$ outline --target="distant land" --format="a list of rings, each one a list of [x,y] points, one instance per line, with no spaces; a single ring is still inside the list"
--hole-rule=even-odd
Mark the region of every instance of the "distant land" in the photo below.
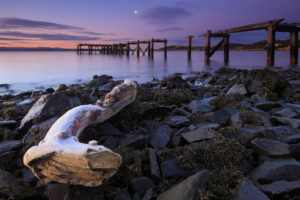
[[[242,51],[246,51],[265,50],[266,48],[267,42],[265,39],[264,41],[260,41],[250,44],[234,43],[230,43],[230,48],[231,50]],[[76,49],[57,48],[43,47],[29,48],[31,47],[0,47],[0,51],[76,51]],[[288,40],[277,40],[276,43],[276,49],[279,50],[289,50],[289,45],[290,41]],[[186,50],[187,46],[174,45],[170,45],[169,47],[168,45],[168,50],[172,51],[181,50]],[[195,50],[204,50],[204,46],[193,46],[192,49]],[[155,49],[158,50],[162,50],[165,48],[158,48],[160,49]],[[299,42],[299,48],[300,46],[300,40]],[[219,49],[222,50],[222,47]]]

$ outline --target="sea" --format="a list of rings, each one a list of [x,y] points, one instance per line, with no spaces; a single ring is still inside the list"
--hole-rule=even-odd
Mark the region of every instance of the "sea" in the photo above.
[[[183,73],[183,75],[187,75],[193,72],[207,71],[211,72],[223,66],[223,52],[219,51],[214,54],[211,59],[210,65],[206,66],[204,62],[204,51],[193,51],[191,60],[187,60],[187,51],[169,51],[166,59],[161,51],[155,51],[153,59],[149,59],[147,55],[138,57],[135,55],[126,56],[122,55],[78,54],[74,51],[0,51],[0,95],[7,94],[15,94],[27,91],[42,90],[51,87],[55,88],[58,84],[63,84],[84,83],[92,79],[93,75],[100,75],[104,74],[113,76],[114,80],[121,80],[128,79],[135,80],[141,83],[151,81],[154,77],[160,79],[175,73]],[[266,68],[266,51],[230,51],[230,61],[227,67],[245,69]],[[290,68],[289,61],[289,51],[277,51],[275,58],[275,67],[286,68]]]

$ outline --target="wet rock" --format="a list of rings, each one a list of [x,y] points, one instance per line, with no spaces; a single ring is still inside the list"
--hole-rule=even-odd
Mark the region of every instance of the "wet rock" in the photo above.
[[[22,129],[27,127],[31,124],[38,123],[42,121],[46,120],[52,117],[61,115],[70,109],[81,104],[79,98],[75,97],[70,97],[64,92],[60,91],[53,94],[43,95],[31,108],[22,120],[19,128]]]
[[[132,182],[134,191],[138,192],[141,196],[144,196],[148,190],[154,187],[155,185],[153,181],[147,177],[143,176],[144,177],[140,177],[132,179]]]
[[[192,143],[197,141],[206,140],[213,138],[215,138],[217,135],[217,133],[211,129],[209,128],[204,127],[200,127],[200,128],[187,132],[182,134],[182,136],[187,142]]]
[[[149,159],[151,171],[151,175],[156,178],[161,178],[161,175],[158,162],[156,152],[154,150],[150,149],[149,152]]]
[[[97,126],[97,130],[101,136],[121,136],[124,134],[121,131],[110,123],[108,122],[104,122],[106,123],[102,123]]]
[[[173,130],[167,125],[162,125],[155,129],[155,130],[151,135],[149,144],[150,143],[152,147],[157,148],[164,148],[169,142],[173,133]]]
[[[253,199],[260,200],[269,200],[268,196],[259,190],[252,182],[252,181],[247,178],[243,178],[240,182],[240,184],[236,189],[233,198],[230,200],[255,200]]]
[[[93,80],[86,84],[89,86],[98,87],[107,83],[113,78],[112,76],[104,75],[99,75],[101,76],[95,75],[93,76]]]
[[[296,119],[287,117],[273,117],[272,120],[274,120],[278,121],[282,124],[290,126],[296,129],[300,128],[300,119]]]
[[[177,162],[176,158],[173,158],[162,162],[161,165],[161,172],[163,177],[172,177],[183,176],[189,174],[189,171],[185,170],[180,167],[178,162]]]
[[[121,191],[117,193],[116,198],[115,196],[114,200],[131,200],[131,198],[129,192],[126,190],[121,190]]]
[[[176,88],[181,89],[189,88],[189,86],[186,80],[182,79],[181,75],[175,74],[174,75],[167,77],[161,80],[161,87],[166,87],[168,89],[172,89]]]
[[[300,181],[279,181],[275,182],[272,182],[274,183],[264,185],[260,185],[259,188],[264,192],[272,196],[279,195],[283,193],[288,193],[294,191],[292,190],[296,190],[300,189]]]
[[[13,140],[9,141],[5,141],[0,143],[0,154],[6,153],[6,152],[14,150],[19,148],[23,145],[22,144],[20,141],[16,140]]]
[[[297,113],[288,108],[284,108],[284,109],[278,111],[274,113],[275,115],[283,117],[287,117],[291,118],[297,116]]]
[[[286,157],[290,155],[289,145],[276,140],[265,138],[257,138],[253,140],[252,139],[251,143],[254,148],[259,152],[268,156],[277,157]]]
[[[234,85],[228,90],[226,94],[229,95],[234,94],[238,94],[243,95],[247,94],[247,91],[244,85],[242,84],[236,84]]]
[[[266,102],[262,102],[255,104],[255,107],[259,109],[264,111],[268,111],[274,108],[280,108],[281,106],[281,104],[277,102],[265,101]]]
[[[223,109],[222,109],[216,112],[214,112],[212,121],[214,122],[212,123],[217,123],[222,125],[226,125],[229,121],[232,116],[237,112],[237,110],[233,108],[225,108]]]
[[[172,116],[170,117],[164,122],[168,125],[172,127],[179,127],[186,126],[190,124],[190,122],[188,118],[184,116]]]
[[[283,180],[292,181],[300,179],[300,163],[294,159],[290,158],[285,158],[287,159],[273,159],[267,160],[265,161],[250,173],[250,176],[262,184]]]
[[[123,139],[122,141],[121,139],[120,146],[125,147],[143,148],[144,148],[146,144],[146,139],[144,135],[140,134],[141,135],[132,135]]]
[[[211,97],[209,98],[208,98],[200,100],[193,100],[193,101],[189,103],[188,108],[193,112],[191,113],[196,113],[200,112],[204,113],[213,111],[215,108],[215,106],[209,104],[209,102],[213,100],[216,97]]]
[[[209,171],[205,170],[203,170],[187,178],[172,188],[165,192],[160,195],[157,199],[160,200],[177,200],[190,199],[194,199],[198,196],[199,192],[199,190],[205,190],[206,186],[209,176]]]

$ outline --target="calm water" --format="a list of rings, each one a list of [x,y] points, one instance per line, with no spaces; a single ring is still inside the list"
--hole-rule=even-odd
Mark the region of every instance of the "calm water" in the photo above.
[[[153,77],[159,78],[177,72],[188,73],[192,71],[212,71],[222,66],[223,56],[223,52],[216,52],[211,61],[211,67],[205,67],[203,60],[203,51],[197,51],[193,52],[192,61],[188,63],[186,55],[186,51],[175,51],[173,52],[168,52],[168,58],[165,60],[163,56],[163,52],[155,52],[154,59],[150,61],[147,56],[142,56],[138,59],[133,55],[128,58],[127,56],[99,55],[87,55],[89,54],[78,55],[74,52],[0,52],[0,84],[10,84],[10,89],[17,92],[40,89],[50,87],[54,87],[61,83],[69,84],[74,83],[85,82],[91,80],[93,75],[98,74],[98,75],[105,74],[111,75],[116,79],[133,79],[142,82],[148,81]],[[232,51],[230,54],[230,67],[241,68],[261,68],[266,66],[266,51]],[[278,51],[276,54],[276,66],[285,67],[289,67],[289,51]],[[9,93],[6,89],[0,87],[0,93]]]

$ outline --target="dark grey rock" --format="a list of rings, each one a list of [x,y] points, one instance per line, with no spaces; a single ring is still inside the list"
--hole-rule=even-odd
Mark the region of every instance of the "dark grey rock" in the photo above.
[[[199,128],[182,134],[182,136],[183,138],[190,143],[192,143],[198,141],[205,140],[213,138],[217,136],[217,133],[211,129],[209,128],[201,127]]]
[[[161,175],[158,162],[157,157],[157,155],[155,151],[151,149],[149,151],[149,159],[151,171],[151,175],[156,178],[161,178]]]
[[[262,85],[262,82],[254,79],[253,79],[249,82],[251,83],[247,85],[247,89],[249,93],[256,93],[258,88]]]
[[[205,190],[206,186],[209,176],[209,171],[205,170],[203,170],[187,178],[167,191],[161,194],[157,199],[158,200],[183,200],[194,199],[198,196],[199,192],[199,190]]]
[[[167,125],[162,125],[155,129],[155,130],[151,135],[150,139],[150,143],[152,147],[157,148],[164,148],[169,142],[173,133],[173,130]]]
[[[185,170],[181,168],[180,167],[176,159],[177,158],[173,158],[162,162],[161,165],[161,172],[163,177],[170,177],[183,176],[189,174],[189,171]]]
[[[213,100],[216,97],[209,97],[211,98],[207,98],[200,100],[193,100],[188,106],[189,108],[192,112],[193,113],[203,112],[204,113],[213,111],[215,108],[215,106],[209,104],[209,102]]]
[[[106,140],[104,142],[104,146],[108,148],[113,150],[118,146],[119,140],[115,138],[112,136],[108,136]]]
[[[300,134],[296,134],[298,135],[292,135],[285,138],[284,139],[283,141],[288,144],[295,144],[300,143]]]
[[[181,135],[186,132],[190,131],[190,128],[184,127],[178,130],[178,131],[174,133],[171,140],[172,140],[172,145],[175,147],[179,146],[182,140],[182,136]]]
[[[251,143],[254,148],[259,152],[265,155],[273,157],[288,157],[290,154],[289,145],[276,140],[265,138],[257,138],[253,140],[252,139]]]
[[[34,175],[31,171],[31,170],[27,168],[23,168],[25,169],[22,169],[22,177],[23,181],[31,183],[29,182],[31,182],[37,179],[35,177]]]
[[[101,136],[121,136],[123,135],[121,131],[110,123],[108,122],[104,122],[106,123],[102,123],[97,126],[97,130]]]
[[[212,121],[214,122],[212,123],[217,123],[222,125],[226,125],[229,121],[232,116],[236,113],[237,113],[237,110],[233,108],[224,108],[226,109],[222,109],[216,112],[214,112]]]
[[[0,163],[8,163],[15,157],[16,153],[16,151],[10,151],[0,154]]]
[[[0,154],[1,154],[17,149],[21,147],[22,145],[22,143],[20,141],[16,140],[12,140],[10,141],[5,141],[0,143]]]
[[[117,193],[116,198],[115,196],[114,200],[131,200],[131,199],[130,195],[128,191],[124,189],[125,190],[121,190],[121,191]]]
[[[292,181],[300,179],[300,163],[294,159],[290,158],[285,158],[287,159],[274,159],[266,160],[250,173],[250,176],[262,184],[283,180]]]
[[[146,144],[146,139],[144,135],[140,134],[141,135],[132,135],[123,139],[122,141],[121,139],[120,145],[123,147],[129,147],[140,148],[144,148]]]
[[[151,189],[147,191],[147,192],[144,196],[142,200],[151,200],[156,199],[158,195],[156,191],[155,192],[155,188],[151,188]]]
[[[179,127],[186,126],[190,124],[190,122],[188,118],[184,116],[172,116],[170,117],[164,122],[168,125],[172,127]]]
[[[98,87],[107,83],[113,78],[112,76],[104,75],[99,75],[101,76],[95,75],[94,74],[93,78],[94,79],[87,84],[89,86]]]
[[[294,190],[296,190],[300,189],[300,181],[278,181],[276,182],[272,182],[274,183],[264,185],[260,185],[259,188],[264,192],[272,196],[279,195],[283,193],[288,193]]]
[[[297,113],[288,108],[283,108],[285,109],[282,109],[274,113],[274,115],[280,116],[283,117],[291,117],[289,118],[297,116]]]
[[[280,103],[276,102],[266,101],[264,102],[260,102],[256,104],[255,103],[255,107],[259,109],[264,111],[268,111],[274,108],[278,108],[282,107]]]
[[[268,196],[259,190],[252,182],[252,181],[247,178],[243,178],[240,182],[240,184],[236,189],[232,199],[230,200],[269,200]]]
[[[17,121],[13,120],[8,120],[10,121],[0,121],[0,126],[13,126],[17,124]]]
[[[240,130],[241,134],[236,137],[238,137],[238,141],[242,144],[243,144],[243,145],[248,143],[253,139],[262,135],[265,130],[265,128],[261,126],[256,126],[258,127],[248,128],[241,128]]]
[[[289,147],[290,152],[291,156],[297,159],[298,161],[300,157],[300,144],[290,144]]]
[[[229,95],[234,94],[238,94],[243,95],[247,94],[247,91],[244,85],[242,84],[236,84],[234,85],[228,90],[226,94]]]
[[[286,103],[288,104],[283,104],[284,107],[292,109],[294,111],[299,113],[300,109],[300,104],[296,104]]]
[[[277,120],[282,124],[290,126],[297,129],[300,128],[300,119],[296,119],[287,117],[273,117],[273,119]]]
[[[300,133],[297,130],[297,129],[287,126],[273,126],[275,127],[270,127],[266,128],[266,132],[269,136],[278,140],[283,141],[288,137],[292,136],[293,135],[297,135]]]
[[[142,177],[135,178],[131,180],[133,185],[133,189],[142,196],[144,196],[148,190],[154,187],[155,185],[153,181],[147,177],[144,176]]]

